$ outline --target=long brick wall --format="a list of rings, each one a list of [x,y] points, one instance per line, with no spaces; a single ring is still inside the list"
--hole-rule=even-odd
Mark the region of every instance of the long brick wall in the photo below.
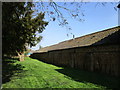
[[[114,76],[119,76],[120,74],[120,69],[119,71],[120,65],[120,46],[118,45],[98,45],[96,46],[88,46],[84,47],[70,48],[66,49],[56,50],[45,52],[34,53],[30,56],[33,58],[35,58],[45,62],[50,63],[55,65],[64,66],[75,68],[82,70],[90,71],[95,72],[99,72],[107,74]]]

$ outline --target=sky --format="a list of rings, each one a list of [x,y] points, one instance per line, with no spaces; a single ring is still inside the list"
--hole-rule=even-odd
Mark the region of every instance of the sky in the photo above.
[[[91,3],[84,4],[81,8],[81,12],[85,13],[84,14],[84,16],[81,15],[81,18],[85,20],[81,22],[76,20],[72,18],[67,14],[66,13],[65,11],[61,11],[62,14],[68,19],[69,25],[72,29],[73,30],[69,30],[64,27],[59,26],[59,22],[57,20],[49,22],[49,23],[46,27],[44,31],[40,34],[41,36],[42,34],[43,38],[40,43],[39,43],[34,47],[30,48],[33,50],[38,50],[40,46],[44,47],[56,44],[63,41],[68,40],[73,38],[73,35],[76,37],[74,38],[78,37],[100,31],[117,26],[118,26],[118,9],[117,11],[113,8],[117,6],[118,5],[113,3],[113,4],[109,2],[104,6],[101,4],[97,4],[97,2],[89,2]],[[48,21],[49,19],[46,15],[45,17],[45,21]],[[58,5],[63,5],[63,3],[57,2]],[[70,6],[67,8],[72,9],[75,7]],[[68,34],[69,36],[66,35]],[[70,34],[71,33],[73,34]]]

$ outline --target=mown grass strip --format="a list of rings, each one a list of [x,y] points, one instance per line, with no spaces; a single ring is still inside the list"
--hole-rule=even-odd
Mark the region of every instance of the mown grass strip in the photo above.
[[[112,79],[109,77],[104,77],[94,73],[87,72],[74,69],[68,68],[59,67],[49,64],[44,63],[35,59],[32,59],[26,56],[25,61],[21,62],[12,59],[8,59],[7,62],[9,61],[6,66],[3,66],[3,73],[6,73],[8,74],[8,77],[4,74],[3,78],[6,77],[10,80],[2,79],[5,80],[7,80],[3,83],[2,87],[5,88],[109,88],[116,87],[116,80],[114,78]],[[112,84],[112,82],[115,83],[112,87],[108,84]],[[9,73],[10,72],[12,73]]]

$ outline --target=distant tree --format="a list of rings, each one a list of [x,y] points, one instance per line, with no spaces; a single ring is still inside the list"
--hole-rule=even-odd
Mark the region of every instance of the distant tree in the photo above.
[[[43,48],[40,44],[39,46],[39,49]]]
[[[30,46],[31,47],[36,45],[42,38],[41,36],[37,37],[39,36],[36,37],[36,33],[41,33],[45,28],[45,27],[48,23],[43,20],[44,18],[44,13],[40,13],[33,17],[34,11],[32,8],[34,7],[34,4],[31,2],[18,2],[20,3],[14,2],[3,2],[2,7],[2,43],[3,45],[2,50],[3,58],[6,54],[8,56],[12,56],[19,55],[20,59],[20,60],[24,60],[23,54],[26,49],[26,46]],[[21,57],[22,54],[22,59]]]

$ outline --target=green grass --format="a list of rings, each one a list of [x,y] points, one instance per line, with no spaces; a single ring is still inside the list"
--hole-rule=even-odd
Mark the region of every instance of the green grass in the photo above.
[[[6,59],[6,60],[3,64],[3,82],[2,87],[5,88],[112,88],[117,87],[117,85],[116,78],[112,77],[109,77],[101,75],[96,73],[92,73],[78,70],[70,68],[66,68],[55,66],[50,64],[44,63],[35,59],[32,59],[26,56],[25,61],[20,62],[16,60],[12,59]],[[6,62],[8,63],[5,63]]]

